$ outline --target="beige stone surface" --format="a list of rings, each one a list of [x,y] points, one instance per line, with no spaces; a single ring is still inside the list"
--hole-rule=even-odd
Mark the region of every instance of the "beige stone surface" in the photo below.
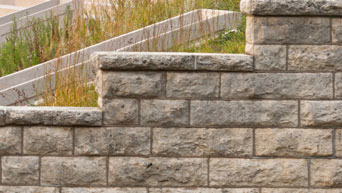
[[[252,140],[252,129],[244,129],[240,128],[236,129],[216,129],[194,128],[153,128],[153,153],[159,155],[172,156],[226,156],[241,157],[252,156],[252,151],[253,147]]]
[[[332,156],[333,152],[332,141],[332,129],[256,129],[255,134],[255,150],[257,156],[291,156],[295,157],[308,156]]]
[[[138,124],[139,116],[138,118],[139,110],[139,105],[137,100],[135,99],[117,99],[111,100],[103,99],[101,103],[102,103],[102,108],[104,112],[104,114],[103,121],[105,125],[130,124]]]
[[[342,42],[342,19],[340,18],[333,18],[332,21],[332,42],[335,43],[341,44]]]
[[[303,159],[232,159],[218,158],[214,158],[210,160],[210,175],[209,177],[211,186],[236,186],[240,187],[247,186],[289,187],[302,186],[308,186],[308,168],[307,161]]]
[[[218,73],[175,73],[169,72],[171,73],[167,73],[167,77],[166,92],[167,97],[186,98],[217,98],[219,95],[219,91],[220,77]]]
[[[336,129],[335,140],[335,146],[336,156],[341,157],[342,157],[342,129]]]
[[[300,107],[301,109],[300,117],[300,121],[302,126],[316,127],[320,126],[331,127],[339,127],[342,123],[342,102],[340,101],[301,101]]]
[[[146,188],[62,188],[62,193],[147,193],[147,192]]]
[[[112,99],[115,97],[157,97],[164,96],[165,92],[165,74],[158,72],[111,72],[103,71],[101,76],[102,80],[102,86],[101,91],[99,94],[100,97],[106,99]]]
[[[262,189],[261,193],[341,193],[342,191],[342,189],[304,189],[286,188],[262,188]]]
[[[189,123],[189,108],[188,101],[184,100],[141,100],[141,120],[140,120],[142,125],[188,125]]]
[[[321,17],[277,17],[273,16],[269,17],[255,16],[247,16],[246,38],[246,42],[254,44],[323,44],[330,43],[330,32],[331,34],[329,18]]]
[[[76,128],[75,133],[75,154],[78,155],[150,155],[150,128],[145,128],[137,127],[133,128],[123,127],[104,127],[100,128]]]
[[[34,127],[24,127],[24,136],[23,140],[24,154],[48,155],[72,155],[73,146],[73,142],[72,129],[68,127],[51,127],[38,126]]]
[[[286,51],[286,46],[284,45],[255,45],[247,43],[246,46],[245,50],[247,54],[250,54],[254,56],[255,69],[258,70],[286,70],[286,56],[287,58]]]
[[[8,126],[6,127],[0,127],[0,155],[5,154],[17,154],[21,153],[21,137],[22,139],[21,128],[19,127],[14,127]]]
[[[333,77],[331,73],[222,73],[221,90],[221,97],[231,99],[247,99],[251,98],[274,99],[333,99]]]
[[[6,184],[18,185],[37,185],[39,182],[39,157],[25,156],[26,157],[12,156],[4,156],[6,157],[2,157],[1,161],[2,175],[2,182]]]
[[[152,188],[151,190],[150,188],[150,193],[259,193],[259,190],[255,188],[226,188],[222,189],[216,188]]]
[[[342,70],[342,46],[332,45],[290,45],[288,52],[288,69],[298,71],[304,70],[317,71],[333,71]]]
[[[290,127],[297,126],[298,122],[298,101],[203,101],[195,100],[191,102],[191,125],[200,127],[207,126],[223,126],[236,127],[240,126],[249,127],[261,127],[284,126]]]
[[[48,187],[30,186],[0,186],[0,192],[3,193],[59,193],[59,188],[55,187]]]
[[[335,97],[338,99],[342,99],[342,73],[335,73]]]
[[[338,159],[312,159],[311,162],[310,173],[311,171],[311,182],[310,180],[311,187],[341,187],[342,185],[342,160]]]
[[[41,161],[41,185],[45,186],[54,185],[70,185],[89,186],[106,185],[106,158],[100,157],[43,157]]]
[[[109,161],[109,185],[116,186],[174,186],[206,186],[207,184],[208,167],[206,158],[152,158],[130,157],[111,157]]]

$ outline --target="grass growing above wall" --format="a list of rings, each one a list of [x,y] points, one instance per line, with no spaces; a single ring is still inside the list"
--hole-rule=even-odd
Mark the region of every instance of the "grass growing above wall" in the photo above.
[[[7,41],[0,47],[0,77],[14,72],[64,55],[106,40],[178,15],[195,9],[204,8],[238,11],[240,0],[110,0],[111,7],[100,7],[91,4],[87,10],[81,10],[75,13],[68,11],[65,17],[61,21],[57,18],[52,16],[48,17],[46,23],[39,20],[31,20],[32,30],[17,31],[14,24],[12,32]],[[97,106],[97,97],[93,86],[73,80],[75,76],[69,76],[68,84],[55,82],[56,85],[65,85],[63,86],[58,86],[55,92],[49,89],[41,95],[42,103],[39,105],[50,106]],[[194,44],[183,45],[173,49],[170,51],[199,52],[242,53],[244,49],[244,33],[242,29],[236,32],[226,32],[221,34],[215,39],[210,38],[202,40],[202,44],[198,46]]]

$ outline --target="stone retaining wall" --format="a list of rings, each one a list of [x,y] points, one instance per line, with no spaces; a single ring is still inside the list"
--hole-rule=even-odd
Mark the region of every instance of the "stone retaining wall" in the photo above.
[[[339,16],[333,9],[339,9],[339,1],[301,0],[242,0],[242,9],[247,15],[247,50],[250,55],[226,54],[152,53],[97,53],[92,60],[98,67],[96,82],[100,108],[75,108],[5,107],[0,109],[0,145],[1,165],[0,192],[9,193],[147,193],[342,193],[342,187],[342,91],[341,80],[342,56],[338,44],[333,37],[340,30],[332,25]]]

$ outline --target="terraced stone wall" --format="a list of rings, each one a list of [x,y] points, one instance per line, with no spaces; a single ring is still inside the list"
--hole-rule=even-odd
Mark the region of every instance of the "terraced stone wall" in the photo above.
[[[0,177],[0,192],[5,193],[193,193],[342,193],[342,83],[342,63],[340,21],[342,6],[338,1],[326,0],[242,0],[241,7],[247,15],[247,55],[231,54],[149,53],[97,53],[92,60],[98,67],[96,83],[99,96],[99,108],[0,107],[0,113]]]

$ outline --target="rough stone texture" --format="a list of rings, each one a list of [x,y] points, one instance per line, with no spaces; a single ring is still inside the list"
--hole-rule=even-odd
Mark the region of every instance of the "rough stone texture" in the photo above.
[[[331,186],[338,187],[342,187],[342,160],[332,159],[312,159],[311,162],[310,173],[311,171],[311,182],[310,180],[311,187],[333,187]]]
[[[13,154],[17,154],[21,153],[21,128],[19,127],[11,127],[7,126],[9,127],[0,127],[0,155]]]
[[[214,98],[219,96],[219,91],[220,77],[218,73],[167,73],[167,80],[166,89],[167,97],[186,98]]]
[[[99,67],[103,70],[190,70],[194,69],[194,55],[190,54],[174,53],[165,53],[139,52],[126,52],[122,53],[118,52],[114,52],[112,53],[98,53],[94,56]]]
[[[207,180],[208,170],[207,159],[201,158],[149,158],[127,157],[112,157],[109,161],[109,185],[132,186],[203,186],[207,185]]]
[[[244,99],[252,98],[281,99],[333,99],[333,79],[332,74],[328,73],[225,73],[222,74],[221,93],[221,98]]]
[[[308,186],[308,168],[306,160],[294,159],[228,159],[214,158],[210,160],[210,175],[209,177],[211,186],[261,186],[276,187],[283,186],[281,187]]]
[[[301,106],[300,121],[302,126],[316,127],[319,126],[325,126],[329,127],[334,126],[338,127],[341,126],[342,122],[342,101],[301,101]]]
[[[103,128],[76,128],[75,135],[75,154],[80,155],[150,155],[150,128],[138,128],[140,127],[132,128],[101,127]]]
[[[146,188],[63,188],[62,191],[62,193],[147,193],[147,192]]]
[[[252,136],[252,129],[215,129],[193,128],[153,128],[153,153],[159,155],[189,156],[228,156],[239,157],[252,156],[253,145]]]
[[[311,17],[258,17],[248,16],[247,19],[246,36],[246,40],[248,43],[259,44],[321,44],[330,43],[330,36],[331,31],[329,18]]]
[[[334,43],[338,43],[338,44],[342,43],[342,19],[340,18],[333,18],[332,21],[332,42]]]
[[[102,89],[99,93],[99,97],[106,99],[112,99],[116,97],[159,97],[164,96],[165,92],[165,74],[158,72],[112,72],[102,71]]]
[[[248,55],[240,54],[199,54],[196,59],[195,64],[195,69],[199,70],[216,71],[252,71],[253,69],[253,57]]]
[[[5,111],[1,109],[0,112],[0,125],[5,125],[6,121],[6,115]]]
[[[128,124],[138,124],[138,119],[139,121],[138,115],[139,109],[138,105],[138,101],[134,99],[115,99],[113,100],[102,100],[103,102],[102,106],[103,106],[104,115],[103,120],[105,125]]]
[[[342,99],[342,73],[335,73],[335,97],[338,99]]]
[[[332,15],[341,16],[342,8],[342,2],[335,0],[270,0],[242,0],[240,6],[241,11],[244,13],[254,15],[306,15],[304,16],[311,15],[315,15],[313,16],[319,15],[323,16]]]
[[[6,110],[6,124],[23,125],[39,125],[37,124],[46,125],[57,125],[61,126],[70,125],[83,125],[87,126],[96,125],[102,125],[102,114],[101,110],[97,108],[79,107],[4,107]]]
[[[288,57],[288,70],[297,70],[331,71],[342,70],[342,46],[326,45],[296,45],[298,46],[292,45],[294,46],[289,46]]]
[[[341,189],[301,189],[283,188],[262,188],[262,189],[261,193],[341,193],[342,191]]]
[[[73,145],[73,139],[72,132],[71,128],[59,127],[43,127],[24,127],[24,140],[23,144],[24,150],[24,154],[48,155],[72,155]]]
[[[295,157],[306,156],[332,156],[333,152],[332,141],[332,129],[257,129],[255,132],[255,150],[257,156],[291,156]]]
[[[254,45],[246,43],[246,53],[250,54],[254,56],[255,69],[258,70],[286,70],[286,46],[284,45]]]
[[[141,124],[146,125],[185,125],[189,124],[189,108],[188,101],[182,100],[142,100],[141,103]]]
[[[228,188],[223,189],[213,188],[152,188],[151,190],[150,188],[150,193],[259,193],[259,190],[255,188],[232,188],[228,189]]]
[[[0,192],[3,193],[59,193],[59,189],[56,187],[47,187],[29,186],[0,186]]]
[[[271,127],[276,126],[292,127],[298,125],[298,101],[195,101],[197,100],[191,102],[191,125],[196,126],[235,126]]]
[[[102,70],[173,70],[197,70],[220,71],[251,71],[253,68],[253,58],[250,56],[242,54],[216,54],[194,53],[172,53],[132,52],[114,52],[112,53],[98,53],[94,55],[96,62]]]
[[[41,161],[41,185],[78,185],[82,186],[87,185],[87,186],[106,185],[106,158],[98,157],[43,157]]]
[[[338,129],[336,130],[335,139],[335,144],[336,156],[341,157],[342,157],[342,129]]]
[[[26,157],[8,156],[10,157],[4,156],[6,157],[2,157],[1,163],[2,171],[2,182],[6,184],[11,184],[30,185],[34,185],[38,184],[39,176],[39,158],[37,157]]]

